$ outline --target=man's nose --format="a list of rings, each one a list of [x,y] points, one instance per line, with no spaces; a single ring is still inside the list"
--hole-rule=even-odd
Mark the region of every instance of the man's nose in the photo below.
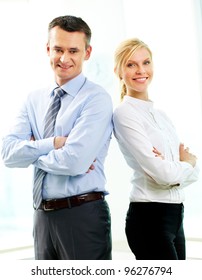
[[[69,60],[69,56],[67,52],[65,52],[61,55],[60,60],[60,61],[64,63],[68,61]]]

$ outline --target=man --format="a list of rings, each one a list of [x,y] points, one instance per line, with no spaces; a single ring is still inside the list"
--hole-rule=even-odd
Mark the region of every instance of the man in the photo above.
[[[51,66],[54,72],[55,82],[47,88],[38,90],[30,93],[16,120],[15,124],[8,135],[3,138],[2,157],[6,166],[11,167],[27,167],[32,164],[35,168],[33,194],[35,212],[34,217],[34,237],[35,259],[64,259],[89,259],[93,260],[100,259],[111,259],[111,223],[108,205],[104,198],[108,193],[105,188],[104,162],[108,149],[112,131],[112,103],[110,97],[103,88],[87,79],[82,72],[83,63],[90,58],[92,49],[90,45],[91,31],[88,25],[80,18],[73,16],[62,16],[54,19],[49,23],[47,50]],[[49,105],[54,100],[55,104]]]

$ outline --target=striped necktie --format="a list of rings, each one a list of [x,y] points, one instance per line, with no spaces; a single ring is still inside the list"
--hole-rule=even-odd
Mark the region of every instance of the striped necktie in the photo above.
[[[61,97],[66,93],[59,87],[54,90],[54,96],[52,101],[48,109],[47,113],[45,117],[44,136],[44,138],[46,138],[54,136],[54,130],[56,118],[57,115],[61,105]],[[42,186],[43,180],[46,174],[44,170],[37,168],[35,170],[34,180],[33,195],[34,209],[38,209],[42,201]]]

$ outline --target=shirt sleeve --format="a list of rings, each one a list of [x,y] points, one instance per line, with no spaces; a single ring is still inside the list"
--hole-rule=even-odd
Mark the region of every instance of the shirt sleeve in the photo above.
[[[34,164],[35,166],[44,170],[49,173],[56,175],[65,175],[74,176],[84,174],[97,157],[103,146],[107,144],[112,132],[112,104],[110,96],[106,94],[96,94],[86,102],[83,105],[76,119],[73,127],[68,136],[65,146],[57,150],[52,150],[46,155],[42,155]]]
[[[182,162],[178,160],[174,161],[164,160],[159,157],[155,157],[155,154],[151,151],[153,151],[153,146],[142,121],[137,117],[132,116],[123,111],[119,111],[114,113],[113,122],[114,120],[114,134],[117,139],[121,149],[129,166],[134,170],[137,168],[142,170],[155,181],[158,185],[173,186],[180,185],[180,187],[183,187],[194,182],[198,179],[199,170],[197,166],[193,169],[192,165],[186,162]]]
[[[6,136],[2,140],[2,151],[1,149],[2,158],[6,166],[9,167],[23,168],[27,167],[37,160],[40,155],[46,154],[53,149],[53,137],[50,138],[33,141],[30,140],[32,135],[33,135],[32,131],[31,124],[26,108],[26,104],[24,104],[18,115],[15,120],[15,123]]]

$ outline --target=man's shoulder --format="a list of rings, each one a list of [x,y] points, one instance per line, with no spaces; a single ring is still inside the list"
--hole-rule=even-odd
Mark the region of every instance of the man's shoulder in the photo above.
[[[87,93],[91,93],[97,95],[103,94],[101,95],[108,96],[110,99],[111,97],[107,90],[100,84],[99,84],[87,79],[85,86],[85,88],[83,88],[89,92]]]
[[[31,97],[36,97],[36,98],[42,95],[47,95],[51,93],[53,89],[52,88],[51,86],[45,86],[47,87],[43,87],[32,89],[30,90],[28,94],[28,97],[33,98]]]

